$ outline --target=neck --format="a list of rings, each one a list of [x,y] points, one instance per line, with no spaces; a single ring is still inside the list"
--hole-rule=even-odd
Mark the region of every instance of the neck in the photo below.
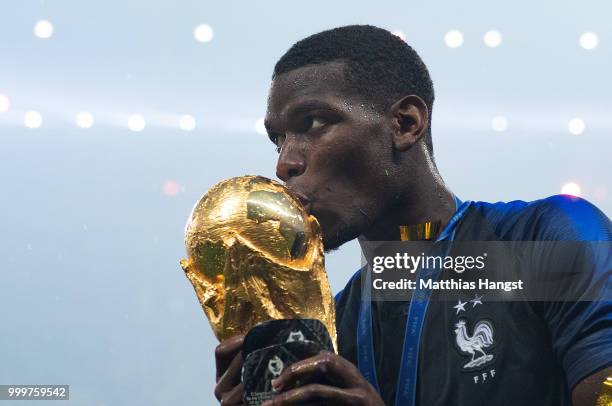
[[[440,222],[440,231],[446,226],[456,209],[454,197],[451,191],[445,185],[432,160],[427,157],[424,163],[415,166],[420,169],[410,178],[415,179],[415,183],[410,185],[397,203],[391,208],[385,211],[369,229],[359,237],[359,240],[372,241],[397,241],[401,240],[400,231],[400,226],[406,226],[415,225],[429,221]]]

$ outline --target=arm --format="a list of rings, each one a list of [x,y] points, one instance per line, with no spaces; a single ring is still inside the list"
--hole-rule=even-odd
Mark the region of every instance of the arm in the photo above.
[[[546,304],[541,315],[550,329],[553,347],[565,371],[572,394],[572,401],[575,406],[593,406],[605,403],[597,403],[607,377],[612,375],[612,244],[612,224],[606,215],[585,200],[558,196],[548,199],[549,204],[541,217],[541,241],[563,241],[557,249],[549,250],[540,256],[541,271],[560,270],[570,277],[561,285],[556,302]]]

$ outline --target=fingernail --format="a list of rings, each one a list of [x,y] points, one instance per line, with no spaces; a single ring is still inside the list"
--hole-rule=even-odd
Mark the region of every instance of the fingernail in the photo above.
[[[275,378],[277,379],[272,379],[271,382],[273,389],[277,390],[277,391],[279,390],[281,386],[280,383],[279,378]]]

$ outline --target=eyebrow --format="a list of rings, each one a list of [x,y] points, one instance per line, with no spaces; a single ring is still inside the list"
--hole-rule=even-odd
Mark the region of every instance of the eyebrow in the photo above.
[[[318,109],[336,110],[336,108],[327,102],[315,99],[312,99],[297,103],[295,106],[290,107],[287,111],[286,115],[289,116],[295,115],[301,113]]]

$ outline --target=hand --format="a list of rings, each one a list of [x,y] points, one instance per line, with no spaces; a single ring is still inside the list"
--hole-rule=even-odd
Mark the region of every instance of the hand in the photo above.
[[[221,405],[226,406],[242,405],[243,385],[240,377],[243,362],[241,350],[244,338],[244,335],[239,335],[224,341],[216,347],[215,351],[216,369],[216,385],[214,391],[215,397],[220,401]]]
[[[278,378],[272,381],[273,388],[281,393],[264,403],[263,406],[291,405],[302,402],[330,405],[355,405],[384,406],[384,403],[376,391],[351,362],[331,352],[321,352],[316,356],[297,362],[286,368]],[[323,377],[330,385],[316,384],[310,384],[293,389],[296,382],[306,379],[314,374]]]

